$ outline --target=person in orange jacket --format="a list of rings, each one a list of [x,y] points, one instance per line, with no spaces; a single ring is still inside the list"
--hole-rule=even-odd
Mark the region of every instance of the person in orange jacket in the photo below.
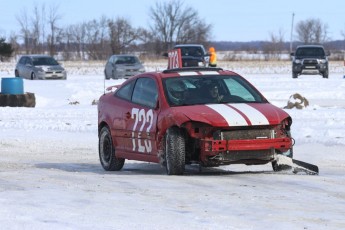
[[[209,50],[210,55],[209,62],[209,67],[216,67],[217,65],[217,56],[215,50],[215,48],[214,47],[210,47]]]

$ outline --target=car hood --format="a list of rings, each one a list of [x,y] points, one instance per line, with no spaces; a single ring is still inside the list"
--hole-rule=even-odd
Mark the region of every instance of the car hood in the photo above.
[[[36,68],[40,68],[46,71],[50,71],[48,70],[55,71],[61,71],[65,69],[61,66],[59,65],[49,65],[51,66],[43,65],[38,65],[40,66],[35,66]]]
[[[227,104],[215,104],[199,105],[185,106],[175,107],[175,112],[177,112],[184,115],[192,121],[200,122],[208,124],[217,127],[240,126],[250,126],[271,125],[275,125],[280,124],[283,120],[289,116],[286,112],[279,108],[278,108],[271,104],[267,103],[231,103]]]
[[[119,68],[128,69],[138,69],[143,68],[143,65],[139,64],[117,64],[115,65]]]

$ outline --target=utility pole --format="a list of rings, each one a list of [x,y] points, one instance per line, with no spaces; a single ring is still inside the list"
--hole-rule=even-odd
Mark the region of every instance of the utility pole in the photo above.
[[[292,44],[293,40],[292,42],[293,36],[293,32],[294,18],[295,14],[293,11],[292,16],[292,20],[291,29],[290,44],[290,54],[292,51]]]

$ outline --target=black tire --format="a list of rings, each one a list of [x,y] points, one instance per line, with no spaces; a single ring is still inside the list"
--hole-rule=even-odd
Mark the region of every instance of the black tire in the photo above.
[[[165,156],[166,170],[168,175],[181,175],[184,173],[185,167],[185,139],[183,134],[181,130],[175,127],[169,129],[165,137]]]
[[[324,77],[322,78],[328,78],[329,74],[328,70],[324,72],[322,76]]]
[[[292,72],[292,78],[298,78],[298,74],[294,72]]]
[[[37,79],[36,78],[36,76],[34,72],[32,72],[31,75],[31,80]]]
[[[15,77],[20,77],[19,74],[18,70],[15,70]]]
[[[125,159],[121,158],[117,158],[115,154],[115,148],[114,148],[109,128],[107,127],[103,127],[100,132],[99,137],[99,152],[100,162],[103,168],[107,171],[118,171],[122,169],[125,161]]]

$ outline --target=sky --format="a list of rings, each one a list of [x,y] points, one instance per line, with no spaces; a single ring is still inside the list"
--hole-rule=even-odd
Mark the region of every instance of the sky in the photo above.
[[[333,0],[329,0],[325,2],[317,2],[310,0],[291,0],[287,1],[265,0],[258,1],[244,0],[240,1],[228,0],[215,0],[211,1],[199,0],[185,0],[184,5],[189,6],[198,11],[200,18],[213,26],[211,40],[218,41],[246,41],[269,40],[270,34],[277,34],[281,30],[286,41],[290,41],[292,24],[296,25],[300,21],[308,19],[319,19],[328,26],[329,36],[332,40],[345,39],[340,32],[345,31],[345,1]],[[95,1],[75,0],[0,0],[1,11],[0,18],[0,35],[8,37],[12,31],[16,32],[19,31],[19,25],[16,19],[25,9],[32,14],[34,5],[42,6],[44,3],[47,8],[53,6],[58,6],[58,11],[63,18],[59,21],[60,26],[75,24],[94,19],[98,19],[103,15],[111,18],[124,17],[128,19],[134,26],[147,28],[150,23],[149,11],[150,7],[154,7],[156,2],[162,2],[165,0],[147,0],[143,1],[131,0],[99,0]],[[293,33],[293,39],[296,37]]]
[[[247,62],[219,62],[219,67],[233,70],[242,74],[273,104],[281,108],[286,105],[291,95],[297,92],[309,100],[309,106],[303,109],[285,109],[293,119],[291,133],[295,141],[293,158],[319,166],[320,174],[314,176],[289,172],[274,173],[270,164],[254,166],[232,165],[215,168],[203,168],[200,173],[197,165],[187,166],[184,176],[167,176],[164,168],[158,164],[126,160],[124,168],[117,172],[105,172],[98,159],[97,106],[90,103],[101,95],[104,87],[121,84],[123,80],[108,80],[104,82],[103,64],[89,62],[80,68],[80,63],[63,63],[68,72],[68,80],[24,80],[24,91],[34,93],[36,98],[36,108],[14,107],[0,107],[0,229],[13,230],[23,229],[28,230],[44,229],[55,230],[92,230],[96,229],[143,230],[181,229],[196,230],[268,230],[272,229],[287,230],[343,230],[345,225],[345,118],[345,82],[342,62],[331,63],[329,80],[317,75],[302,75],[297,79],[291,79],[291,63]],[[12,76],[14,62],[5,62],[0,64],[0,78]],[[166,68],[166,62],[155,63],[146,61],[147,71]]]

